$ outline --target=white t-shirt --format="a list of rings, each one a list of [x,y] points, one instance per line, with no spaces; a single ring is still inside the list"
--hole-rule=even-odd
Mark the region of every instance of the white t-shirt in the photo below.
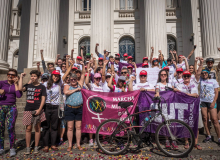
[[[193,73],[191,76],[191,80],[195,80],[195,75]]]
[[[215,95],[215,88],[219,88],[219,86],[218,82],[214,79],[209,79],[205,80],[201,78],[200,81],[200,100],[201,102],[205,102],[212,103],[214,99]]]
[[[75,63],[74,66],[75,67],[76,67],[81,70],[82,70],[82,65],[80,64]]]
[[[120,60],[121,63],[126,63],[128,62],[124,60]]]
[[[173,85],[175,89],[179,83],[183,83],[184,80],[182,78],[180,79],[173,78],[172,83],[172,87]]]
[[[112,92],[122,92],[122,89],[117,87],[116,88],[116,84],[115,86],[114,84]],[[126,88],[125,91],[126,92],[129,90]]]
[[[111,91],[109,87],[108,88],[108,83],[105,81],[103,84],[103,92],[110,92]]]
[[[61,74],[62,72],[62,71],[60,67],[58,67],[60,66],[56,67],[56,70],[60,71]]]
[[[175,65],[171,65],[166,67],[169,67],[169,77],[169,83],[172,83],[172,81],[170,81],[171,80],[174,78],[174,73],[175,75],[176,70],[174,66]]]
[[[177,66],[178,68],[182,68],[184,72],[186,70],[186,66],[185,61],[181,61],[183,62],[179,64],[178,62]],[[188,62],[188,59],[187,60]]]
[[[140,90],[141,88],[148,89],[154,89],[154,86],[151,84],[147,82],[145,83],[138,83],[133,86],[133,90]]]
[[[103,83],[101,82],[100,81],[99,86],[97,86],[93,83],[91,83],[91,91],[102,92],[103,92]]]
[[[156,89],[158,89],[159,87],[159,91],[166,91],[165,87],[166,88],[167,87],[172,88],[172,87],[171,83],[168,83],[165,85],[160,82],[156,84]]]
[[[177,87],[176,88],[182,92],[187,94],[191,94],[196,93],[198,94],[198,88],[199,82],[195,81],[196,80],[191,80],[189,84],[190,85],[184,85],[186,84],[182,83],[177,84]]]

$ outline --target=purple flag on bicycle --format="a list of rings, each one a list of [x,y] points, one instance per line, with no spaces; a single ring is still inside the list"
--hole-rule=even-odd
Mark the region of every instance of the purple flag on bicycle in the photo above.
[[[166,118],[167,119],[177,119],[182,121],[189,125],[192,129],[196,137],[198,128],[199,113],[199,109],[200,99],[198,98],[191,97],[185,94],[180,92],[164,91],[165,92],[160,92],[160,96],[166,99],[161,101],[161,106],[162,112]],[[153,109],[157,109],[159,105],[156,105],[157,101],[153,102],[152,100],[154,96],[155,92],[141,92],[139,96],[138,107],[139,105],[139,111],[143,111]],[[147,128],[147,132],[155,133],[156,130],[159,124],[160,124],[164,121],[162,117],[163,116],[158,116]],[[151,115],[151,119],[155,114],[155,112],[145,112],[147,113],[140,114],[139,117],[139,124],[143,126],[144,120],[146,117],[150,117]],[[188,137],[181,128],[175,130],[181,133],[178,134],[182,137]]]
[[[82,128],[82,132],[85,133],[96,133],[96,131],[99,125],[104,121],[108,119],[117,119],[124,120],[127,116],[126,110],[121,108],[118,104],[120,102],[133,102],[133,106],[130,106],[128,109],[129,113],[134,113],[138,100],[140,92],[141,91],[125,92],[120,92],[122,93],[114,92],[98,92],[90,91],[83,89],[80,91],[82,92],[83,102],[83,107]],[[107,127],[103,127],[100,133],[107,134],[113,130],[113,127],[109,126]]]

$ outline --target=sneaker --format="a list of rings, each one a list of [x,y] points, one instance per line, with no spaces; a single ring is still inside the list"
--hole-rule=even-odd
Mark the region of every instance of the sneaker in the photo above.
[[[4,149],[0,149],[0,155],[3,155],[5,153]]]
[[[63,144],[63,140],[61,140],[60,139],[59,146]]]
[[[93,139],[90,139],[89,142],[89,147],[91,147],[95,144],[93,144]]]
[[[212,138],[208,136],[207,135],[206,139],[203,140],[203,143],[212,142]]]
[[[11,150],[10,148],[10,157],[12,157],[16,155],[16,151],[13,147]]]
[[[171,148],[170,143],[169,141],[166,141],[166,148],[169,149]]]
[[[172,143],[171,144],[174,150],[178,150],[178,147],[176,141],[172,141]]]
[[[35,146],[34,151],[34,152],[32,153],[37,154],[39,153],[38,148],[38,146]]]
[[[27,147],[26,150],[25,154],[28,155],[31,153],[31,147]]]

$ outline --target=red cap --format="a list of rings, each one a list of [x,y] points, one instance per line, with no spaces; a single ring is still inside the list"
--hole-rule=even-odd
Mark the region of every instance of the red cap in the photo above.
[[[139,75],[141,76],[142,75],[147,75],[147,71],[143,70],[142,70]]]
[[[87,75],[87,73],[85,73],[85,78]],[[91,75],[92,74],[89,74],[89,78]]]
[[[167,70],[169,71],[169,68],[170,67],[166,66],[162,69]]]
[[[184,55],[180,55],[177,57],[182,57]]]
[[[158,60],[158,58],[153,58],[153,62],[155,60]]]
[[[118,53],[114,55],[121,57],[120,56],[120,54]]]
[[[143,63],[142,66],[143,68],[145,66],[149,66],[148,63]]]
[[[177,67],[176,72],[183,72],[183,69],[182,68],[178,68]]]
[[[78,70],[78,68],[76,67],[72,67],[72,70]]]
[[[133,68],[130,64],[127,68]]]
[[[84,67],[87,68],[87,66]]]
[[[129,56],[128,59],[133,59],[133,57],[131,56]]]
[[[101,57],[97,59],[99,60],[97,61],[103,60],[103,58]]]
[[[52,73],[52,75],[60,75],[60,72],[58,70],[54,70]]]
[[[78,60],[82,60],[82,57],[81,56],[77,56],[77,57]]]
[[[143,57],[143,60],[148,60],[148,57]]]
[[[126,53],[122,56],[127,57],[129,55]]]
[[[184,70],[183,75],[190,75],[191,77],[191,73],[189,71],[185,71]]]

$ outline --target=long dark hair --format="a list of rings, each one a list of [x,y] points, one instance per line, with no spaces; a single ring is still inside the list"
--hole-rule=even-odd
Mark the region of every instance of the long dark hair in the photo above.
[[[52,86],[54,82],[53,81],[52,76],[53,78],[53,74],[52,74],[49,79],[47,83],[47,88],[48,90],[51,89]],[[59,83],[61,79],[61,76],[60,76],[58,81],[54,83],[58,83]]]
[[[167,84],[169,79],[168,78],[168,72],[166,70],[162,69],[159,73],[158,79],[157,83],[161,82],[161,77],[160,79],[161,73],[161,72],[165,71],[167,75],[166,82]]]

